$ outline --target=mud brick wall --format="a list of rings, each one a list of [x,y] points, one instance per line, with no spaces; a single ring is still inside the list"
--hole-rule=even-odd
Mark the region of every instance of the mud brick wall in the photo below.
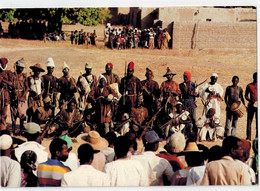
[[[257,42],[257,37],[256,22],[243,22],[231,23],[209,22],[199,22],[195,28],[195,34],[193,35],[194,27],[195,22],[187,22],[183,23],[174,23],[173,38],[173,48],[191,48],[192,40],[194,44],[195,49],[212,48],[256,48]],[[193,41],[191,37],[194,36]]]

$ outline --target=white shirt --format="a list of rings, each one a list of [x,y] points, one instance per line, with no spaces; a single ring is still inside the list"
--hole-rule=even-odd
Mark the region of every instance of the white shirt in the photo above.
[[[111,182],[111,186],[148,186],[148,177],[145,173],[142,164],[138,161],[127,158],[125,159],[119,159],[115,161],[106,164],[104,168],[104,172],[108,174],[110,178]]]
[[[35,79],[32,77],[30,77],[30,90],[34,91],[34,92],[38,94],[36,95],[40,95],[42,90],[41,83],[42,83],[41,78],[37,79]]]
[[[64,165],[70,167],[71,170],[74,170],[78,168],[80,164],[79,163],[78,159],[75,153],[71,152],[70,152],[68,156],[68,158],[65,162],[61,161]]]
[[[209,83],[205,83],[207,84],[203,85],[199,92],[200,97],[202,98],[205,103],[209,95],[209,93],[205,91],[208,90],[206,89],[211,88],[215,90],[213,91],[217,94],[218,92],[222,98],[224,91],[220,84],[216,83],[213,85]]]
[[[109,147],[105,148],[107,149],[100,151],[105,155],[106,159],[106,163],[112,162],[113,161],[115,156],[115,152],[113,148]]]
[[[1,187],[20,187],[21,181],[21,169],[20,165],[17,161],[13,160],[10,158],[6,156],[0,156],[0,161],[1,179]]]
[[[206,165],[201,165],[203,166],[197,166],[190,169],[188,174],[187,179],[186,185],[200,185],[201,182],[205,172]]]
[[[169,181],[174,173],[170,164],[167,160],[159,157],[155,155],[155,153],[151,151],[146,151],[139,155],[134,155],[131,157],[133,160],[137,160],[141,162],[141,163],[144,168],[145,172],[149,177],[149,184],[150,186],[163,185],[163,174],[167,176],[167,177]]]
[[[104,165],[105,167],[106,159],[106,158],[104,154],[100,152],[96,153],[94,153],[94,158],[91,165],[96,169],[100,171],[103,171]]]
[[[61,186],[64,187],[68,186],[72,187],[72,186],[76,187],[81,186],[110,186],[110,180],[108,175],[104,173],[97,170],[90,165],[81,165],[80,167],[74,170],[64,174],[64,175],[61,181]]]
[[[20,162],[22,154],[26,151],[31,150],[35,152],[37,156],[36,166],[38,166],[38,164],[42,163],[48,160],[48,152],[45,151],[46,148],[40,144],[34,141],[28,141],[30,142],[26,142],[20,145],[14,150],[16,158],[17,158],[18,162]]]

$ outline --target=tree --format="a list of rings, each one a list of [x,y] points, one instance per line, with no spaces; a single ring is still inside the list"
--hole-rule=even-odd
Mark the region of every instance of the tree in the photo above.
[[[13,22],[14,20],[14,14],[16,10],[17,9],[0,9],[0,20],[1,20],[5,22]]]

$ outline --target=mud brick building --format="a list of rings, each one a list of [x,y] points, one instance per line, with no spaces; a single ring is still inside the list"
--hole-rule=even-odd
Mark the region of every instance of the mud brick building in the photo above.
[[[131,25],[142,29],[159,26],[163,28],[167,28],[172,37],[171,46],[178,49],[193,49],[216,48],[256,48],[257,42],[257,32],[256,11],[255,7],[184,7],[142,8],[134,7],[132,8],[110,8],[114,16],[111,20],[112,24],[118,24]]]

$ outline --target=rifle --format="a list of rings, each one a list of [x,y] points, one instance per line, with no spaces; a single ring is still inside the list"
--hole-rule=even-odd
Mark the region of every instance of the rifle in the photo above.
[[[125,106],[125,102],[126,90],[126,78],[127,74],[126,67],[126,61],[125,63],[125,70],[124,77],[124,81],[123,88],[124,86],[123,93],[122,97],[123,95],[123,106]]]
[[[41,137],[41,139],[43,139],[45,135],[50,128],[50,127],[60,115],[60,114],[62,110],[62,108],[54,117],[49,119],[46,124],[45,129],[42,134]],[[70,100],[65,102],[64,104],[67,103],[67,104],[71,102],[73,100],[74,96],[70,99]]]
[[[132,118],[130,118],[126,120],[120,124],[115,126],[114,131],[116,131],[124,125],[132,120]]]
[[[54,117],[49,119],[46,124],[45,127],[45,129],[42,134],[40,138],[41,138],[42,141],[44,137],[47,132],[50,128],[52,124],[56,121],[56,119],[60,116],[61,110],[54,116]]]
[[[201,85],[207,81],[207,79],[202,82],[198,84],[194,83],[196,84],[195,87],[196,88]]]
[[[150,126],[150,124],[152,128],[152,125],[151,125],[156,118],[157,116],[160,112],[163,107],[160,107],[159,109],[148,122],[143,130],[143,131],[140,136],[139,139],[140,140],[142,140],[143,135],[144,135]]]
[[[190,106],[188,107],[175,117],[170,120],[164,124],[160,127],[162,129],[163,127],[163,129],[175,120],[179,117],[186,111],[190,108],[192,107]]]

